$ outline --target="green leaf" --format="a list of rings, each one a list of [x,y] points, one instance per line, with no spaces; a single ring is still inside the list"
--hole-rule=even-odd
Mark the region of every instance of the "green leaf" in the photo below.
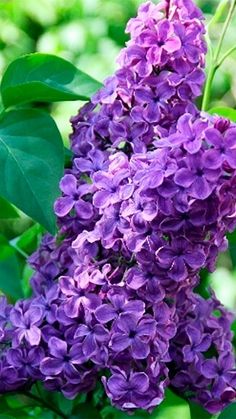
[[[7,219],[18,218],[19,216],[19,215],[15,209],[10,203],[0,196],[0,219]]]
[[[200,419],[198,418],[205,419],[214,419],[215,417],[215,416],[209,413],[199,405],[191,402],[189,402],[189,404],[191,415],[191,419]]]
[[[221,20],[222,16],[225,11],[225,10],[228,6],[228,0],[221,0],[217,7],[215,12],[210,22],[209,23],[208,27],[209,27],[216,24]]]
[[[227,235],[227,237],[229,244],[229,251],[233,267],[234,269],[236,266],[236,229],[234,232]]]
[[[4,236],[0,235],[0,290],[5,294],[10,297],[14,300],[21,298],[23,295],[21,284],[21,279],[19,263],[16,254],[14,250],[8,243]]]
[[[36,53],[23,56],[17,59],[10,64],[3,76],[1,87],[1,91],[3,103],[6,108],[24,103],[39,101],[47,102],[79,100],[88,100],[102,85],[91,77],[79,70],[71,63],[63,59],[56,56],[47,54]]]
[[[99,412],[96,408],[92,406],[92,404],[87,403],[84,403],[77,405],[75,409],[73,409],[73,414],[69,417],[72,419],[93,419],[91,418],[101,419],[100,413]]]
[[[228,107],[213,107],[215,108],[211,108],[208,112],[213,115],[215,114],[223,117],[227,118],[233,122],[236,122],[236,110]]]
[[[64,166],[66,168],[71,168],[72,164],[72,160],[73,154],[71,150],[66,147],[64,147],[64,153],[65,157]]]
[[[7,199],[29,216],[34,219],[42,225],[50,232],[54,234],[56,230],[55,216],[53,210],[53,204],[59,193],[58,183],[63,173],[64,153],[62,141],[60,134],[54,121],[48,114],[35,110],[19,110],[5,113],[0,120],[0,164],[1,168],[0,183],[0,195]]]
[[[164,401],[160,406],[156,408],[150,417],[150,419],[174,419],[178,418],[189,419],[191,418],[190,414],[190,410],[187,402],[183,399],[174,394],[172,391],[168,390],[166,392],[166,396]]]
[[[236,417],[236,403],[234,403],[229,406],[219,415],[218,419],[235,419]]]
[[[31,286],[30,281],[34,272],[34,270],[26,263],[23,269],[22,274],[22,288],[24,296],[24,298],[28,298],[31,297],[32,293],[32,289]]]
[[[25,252],[29,254],[31,254],[36,250],[39,245],[42,236],[43,230],[43,228],[38,224],[34,224],[34,225],[25,231],[19,236],[11,241],[11,244],[16,247],[19,248]]]
[[[1,96],[0,99],[0,115],[3,111],[4,113],[4,108]]]

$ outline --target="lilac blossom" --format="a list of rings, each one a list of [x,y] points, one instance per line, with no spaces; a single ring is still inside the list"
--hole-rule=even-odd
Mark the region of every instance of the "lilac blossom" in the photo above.
[[[75,176],[71,174],[66,174],[62,179],[60,183],[60,188],[64,194],[64,196],[58,199],[55,204],[54,208],[56,214],[60,217],[67,215],[74,207],[79,217],[83,219],[87,219],[92,217],[93,213],[92,205],[88,202],[87,202],[80,198],[89,191],[89,187],[86,187],[87,191],[83,191],[82,187],[77,186],[77,181]]]
[[[12,309],[10,314],[10,318],[12,325],[16,328],[13,337],[13,347],[16,347],[24,340],[33,346],[35,345],[39,345],[41,338],[41,330],[39,326],[41,325],[43,315],[42,311],[39,307],[31,306],[25,309],[19,305]]]
[[[152,336],[155,332],[155,321],[150,318],[144,318],[138,321],[138,318],[134,315],[127,313],[125,313],[120,316],[115,325],[117,330],[113,335],[111,341],[111,346],[112,350],[116,352],[120,352],[128,348],[131,350],[134,359],[143,359],[147,357],[150,351],[149,342]]]
[[[236,169],[236,128],[230,128],[223,134],[215,128],[209,128],[205,133],[206,140],[213,147],[209,149],[205,156],[205,163],[210,167],[214,169],[220,168],[223,162],[227,162],[231,168]]]
[[[127,377],[124,371],[114,373],[107,381],[104,376],[104,381],[109,397],[119,406],[124,409],[131,409],[134,407],[145,408],[145,398],[143,401],[143,394],[148,390],[149,384],[149,380],[147,375],[143,372],[137,373],[131,371],[130,375]]]
[[[68,374],[75,369],[75,365],[80,364],[81,362],[81,349],[80,351],[81,345],[79,344],[75,344],[69,349],[66,342],[56,337],[51,337],[48,343],[49,352],[49,356],[42,359],[40,366],[40,370],[44,376],[56,376],[63,372]]]
[[[199,199],[207,199],[212,192],[219,177],[220,173],[220,169],[211,169],[203,159],[203,153],[199,152],[198,154],[193,156],[191,155],[186,158],[186,167],[183,167],[178,170],[175,175],[175,180],[176,184],[185,187],[190,188],[190,193],[192,197]]]
[[[61,277],[60,280],[59,286],[62,292],[67,298],[65,302],[65,307],[64,305],[65,313],[70,317],[77,317],[80,307],[86,307],[90,310],[93,311],[99,306],[100,302],[100,298],[87,290],[80,287],[78,283],[73,278],[67,277]]]
[[[15,369],[12,365],[7,363],[8,362],[2,359],[3,360],[0,360],[0,392],[3,393],[8,392],[6,391],[11,391],[18,388],[21,383],[22,385],[22,380],[20,381],[18,377],[17,369]]]

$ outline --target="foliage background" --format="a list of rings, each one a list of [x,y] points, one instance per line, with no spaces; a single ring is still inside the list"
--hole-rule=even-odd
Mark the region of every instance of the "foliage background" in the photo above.
[[[100,81],[112,73],[116,69],[115,58],[127,39],[124,29],[129,18],[134,15],[141,0],[0,0],[0,74],[4,71],[7,65],[13,60],[23,54],[37,51],[55,54],[71,61],[78,67]],[[29,218],[22,214],[14,220],[9,213],[7,219],[0,219],[0,283],[11,278],[10,285],[19,284],[16,293],[27,296],[31,293],[28,281],[32,271],[26,264],[26,258],[37,246],[43,232],[41,227],[34,223]],[[212,286],[223,303],[232,310],[236,312],[236,233],[230,236],[230,250],[220,257],[217,269],[212,275],[203,274],[204,287],[208,285]],[[233,53],[226,61],[216,75],[212,91],[211,106],[229,106],[236,109],[236,53]],[[77,113],[80,103],[76,102],[67,102],[50,105],[53,115],[63,136],[66,145],[70,128],[69,117]],[[220,1],[215,0],[197,0],[209,21]],[[224,47],[225,51],[236,43],[236,16],[227,34]],[[224,15],[221,20],[215,23],[211,31],[211,37],[214,41],[219,33],[224,19]],[[3,257],[3,250],[10,252],[7,264]],[[183,411],[180,419],[185,419]],[[170,411],[167,419],[172,418]],[[178,415],[176,409],[174,415]]]

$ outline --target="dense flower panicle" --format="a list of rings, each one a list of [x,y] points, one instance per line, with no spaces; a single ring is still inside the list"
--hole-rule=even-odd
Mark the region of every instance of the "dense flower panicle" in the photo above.
[[[97,379],[101,378],[105,391],[114,406],[129,412],[139,408],[150,411],[164,400],[165,388],[170,384],[186,397],[200,403],[210,412],[217,413],[236,397],[236,372],[232,348],[230,326],[233,317],[220,305],[213,292],[207,301],[193,291],[199,283],[199,272],[203,268],[213,271],[218,253],[227,248],[226,232],[235,230],[236,222],[236,127],[227,120],[199,113],[192,100],[200,95],[204,80],[205,46],[203,16],[191,0],[166,0],[156,5],[149,1],[141,5],[137,16],[126,25],[130,40],[118,58],[119,68],[115,75],[106,80],[104,87],[72,119],[71,147],[74,154],[71,168],[67,169],[60,183],[62,195],[55,203],[55,212],[58,217],[59,232],[56,237],[45,235],[38,250],[29,260],[35,272],[31,280],[33,296],[10,307],[4,297],[0,297],[0,393],[31,385],[37,380],[43,381],[47,389],[60,391],[69,398],[94,389]]]
[[[154,139],[175,129],[175,125],[179,116],[186,112],[198,113],[192,102],[194,98],[200,95],[204,80],[204,74],[203,69],[205,61],[206,46],[203,36],[205,32],[202,14],[191,1],[167,1],[155,5],[151,2],[144,3],[139,9],[138,16],[130,21],[127,26],[127,32],[132,36],[126,47],[122,50],[118,59],[119,68],[114,75],[106,80],[105,85],[94,97],[91,104],[85,106],[78,116],[72,119],[74,131],[71,137],[73,152],[79,156],[86,156],[87,152],[96,148],[110,152],[110,146],[116,149],[124,142],[136,152],[144,152],[152,146]]]
[[[185,303],[184,312],[184,317],[181,315],[176,334],[171,344],[170,352],[172,361],[172,374],[171,384],[175,387],[183,394],[191,397],[196,401],[201,403],[207,410],[213,414],[218,412],[235,399],[236,395],[236,378],[235,359],[231,342],[232,336],[230,329],[232,317],[223,307],[213,294],[211,300],[204,300],[198,295],[191,294]]]
[[[235,153],[236,141],[235,128],[229,125],[222,134],[217,128],[220,123],[218,118],[209,120],[204,116],[196,118],[187,113],[178,119],[176,133],[155,142],[156,149],[142,153],[133,153],[130,158],[122,151],[115,152],[109,157],[107,169],[92,173],[86,172],[91,179],[91,201],[98,212],[97,224],[92,230],[85,230],[72,242],[72,246],[79,254],[88,252],[88,245],[109,250],[119,251],[131,259],[134,254],[141,267],[145,258],[145,268],[151,273],[155,272],[161,284],[167,288],[174,282],[188,281],[193,286],[200,268],[206,267],[212,271],[219,250],[225,249],[225,233],[236,226],[233,186],[235,182]],[[214,140],[217,135],[222,137],[222,146],[227,152],[218,153],[218,142],[215,146]],[[232,194],[225,200],[225,186]],[[227,150],[225,145],[229,140],[231,145]],[[215,157],[213,166],[208,163]],[[129,269],[125,275],[130,276]]]

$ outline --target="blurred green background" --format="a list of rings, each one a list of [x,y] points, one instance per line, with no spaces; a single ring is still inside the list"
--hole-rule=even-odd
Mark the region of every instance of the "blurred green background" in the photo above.
[[[134,16],[141,0],[4,0],[0,0],[0,73],[2,73],[8,64],[13,60],[23,54],[37,51],[55,54],[71,61],[82,70],[101,81],[113,72],[116,67],[116,56],[127,39],[124,29],[129,17]],[[217,270],[213,275],[205,275],[205,283],[212,285],[221,301],[232,309],[236,310],[236,235],[231,237],[230,250],[220,257]],[[216,74],[212,91],[211,106],[227,106],[236,107],[236,53],[233,53]],[[66,143],[70,130],[69,118],[76,113],[80,104],[77,102],[53,104],[52,112]],[[7,238],[15,241],[15,237],[31,226],[31,221],[24,216],[19,219],[0,221],[0,232],[5,234]],[[220,2],[216,0],[207,1],[199,0],[198,3],[206,15],[207,20],[210,20]],[[225,38],[224,51],[236,44],[236,16]],[[213,43],[216,41],[224,20],[225,15],[213,25],[210,33]],[[32,233],[33,240],[26,243],[26,253],[30,253],[37,245],[41,233],[39,230],[37,241]],[[30,274],[27,267],[24,276],[26,282]]]

